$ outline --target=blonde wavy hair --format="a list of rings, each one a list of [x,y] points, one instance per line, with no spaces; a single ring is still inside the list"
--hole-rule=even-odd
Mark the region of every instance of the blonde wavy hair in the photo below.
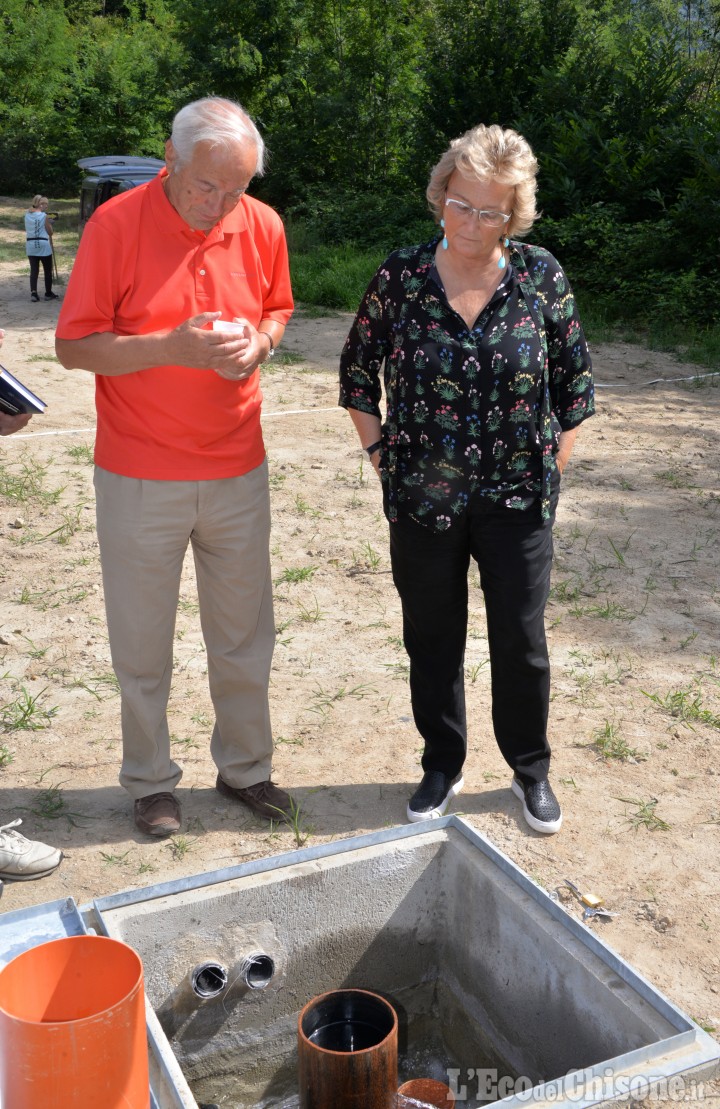
[[[431,209],[438,223],[442,217],[448,183],[453,173],[457,171],[466,179],[484,181],[491,180],[514,188],[514,198],[511,218],[503,232],[510,237],[518,237],[528,232],[537,217],[536,198],[538,163],[528,142],[513,129],[504,129],[498,125],[480,124],[453,140],[431,172],[426,194]]]

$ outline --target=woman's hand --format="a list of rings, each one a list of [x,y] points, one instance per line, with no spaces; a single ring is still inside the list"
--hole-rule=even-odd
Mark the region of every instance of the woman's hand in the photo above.
[[[349,413],[364,449],[381,440],[381,421],[379,417],[359,410],[350,408]],[[375,450],[370,457],[370,461],[379,479],[381,478],[380,464],[382,448]]]
[[[565,468],[572,452],[579,428],[575,428],[568,431],[561,431],[558,443],[558,450],[555,456],[555,461],[561,476]]]

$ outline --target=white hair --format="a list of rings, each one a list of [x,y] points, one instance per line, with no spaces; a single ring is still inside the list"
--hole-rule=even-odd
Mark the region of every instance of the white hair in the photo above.
[[[256,145],[257,155],[256,175],[262,175],[264,170],[265,145],[257,127],[241,106],[236,102],[218,97],[207,97],[188,104],[177,113],[173,120],[171,140],[180,164],[185,164],[191,160],[195,145],[200,141],[227,147],[251,141]]]

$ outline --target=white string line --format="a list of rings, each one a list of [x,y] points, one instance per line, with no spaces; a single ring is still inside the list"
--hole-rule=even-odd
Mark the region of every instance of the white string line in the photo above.
[[[706,373],[683,377],[654,379],[646,382],[636,383],[616,383],[612,384],[597,382],[593,383],[596,389],[615,389],[634,388],[638,389],[660,384],[697,381],[713,377],[720,377],[720,370]],[[15,441],[44,437],[93,433],[96,429],[92,427],[77,429],[60,429],[51,431],[35,432],[25,434],[17,433],[11,438]],[[306,415],[314,413],[328,413],[342,410],[341,406],[334,406],[329,408],[317,408],[305,410],[289,410],[266,413],[262,414],[262,419],[295,415]]]
[[[17,433],[13,436],[4,438],[10,438],[15,442],[20,440],[35,439],[42,437],[52,437],[56,436],[93,433],[97,430],[94,426],[89,428],[67,429],[60,429],[27,433]],[[316,413],[326,413],[340,411],[344,411],[340,405],[327,408],[317,408],[305,410],[292,410],[263,413],[261,419],[294,415],[304,415]]]
[[[636,383],[627,383],[607,384],[595,382],[595,388],[642,388],[653,385],[670,383],[685,382],[690,382],[712,377],[718,377],[720,380],[720,371],[713,371],[706,373],[693,375],[688,377],[665,378],[655,379],[646,382]]]
[[[317,408],[306,410],[292,410],[263,413],[261,418],[266,419],[278,416],[311,414],[316,412],[321,413],[325,413],[337,411],[345,411],[338,405],[328,408]]]

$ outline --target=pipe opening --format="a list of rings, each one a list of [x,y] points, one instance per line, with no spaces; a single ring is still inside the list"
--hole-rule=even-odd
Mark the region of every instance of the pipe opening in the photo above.
[[[202,999],[214,998],[224,991],[227,986],[228,980],[227,970],[218,963],[206,962],[195,967],[192,972],[191,981],[193,992]]]
[[[246,956],[239,967],[239,975],[241,979],[249,989],[258,990],[267,987],[275,973],[275,963],[270,955],[260,952],[255,952]]]

